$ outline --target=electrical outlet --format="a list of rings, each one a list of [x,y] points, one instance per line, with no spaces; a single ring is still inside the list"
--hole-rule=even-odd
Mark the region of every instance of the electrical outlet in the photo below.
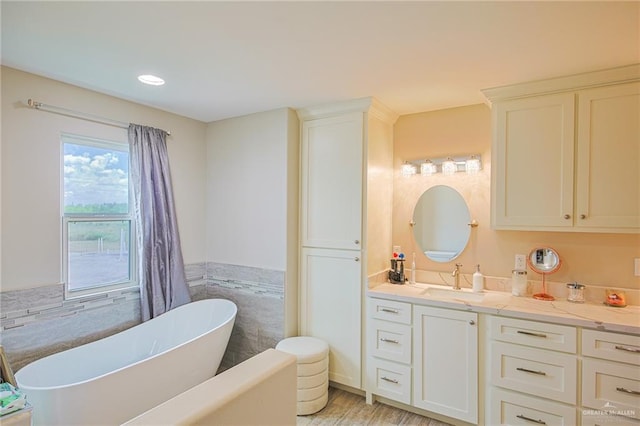
[[[635,258],[634,261],[634,275],[636,276],[640,276],[640,258]]]
[[[520,254],[516,254],[515,257],[515,265],[514,269],[517,270],[522,270],[520,271],[526,270],[526,255]]]

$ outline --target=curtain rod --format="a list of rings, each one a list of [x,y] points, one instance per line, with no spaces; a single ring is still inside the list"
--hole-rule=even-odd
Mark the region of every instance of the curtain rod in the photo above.
[[[76,111],[58,106],[45,104],[28,98],[27,104],[31,109],[41,110],[69,116],[89,121],[91,121],[125,129],[128,129],[129,123],[88,113]],[[171,131],[165,131],[167,135],[171,135]]]

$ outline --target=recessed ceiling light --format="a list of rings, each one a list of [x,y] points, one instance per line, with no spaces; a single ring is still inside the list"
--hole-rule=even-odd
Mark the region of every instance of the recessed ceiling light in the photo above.
[[[161,78],[153,75],[141,75],[137,77],[139,81],[145,84],[157,86],[164,85],[165,81]]]

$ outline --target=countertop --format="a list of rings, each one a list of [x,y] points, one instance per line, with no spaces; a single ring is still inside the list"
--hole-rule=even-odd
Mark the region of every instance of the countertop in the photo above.
[[[481,294],[471,293],[469,289],[455,290],[445,286],[418,283],[401,285],[389,284],[380,284],[367,290],[367,296],[406,302],[415,304],[471,311],[481,313],[583,327],[607,331],[627,333],[640,335],[640,306],[612,307],[602,304],[588,303],[575,303],[569,302],[565,299],[557,299],[553,301],[543,301],[527,297],[517,297],[506,292],[485,290]],[[441,291],[435,296],[429,294],[429,287]]]

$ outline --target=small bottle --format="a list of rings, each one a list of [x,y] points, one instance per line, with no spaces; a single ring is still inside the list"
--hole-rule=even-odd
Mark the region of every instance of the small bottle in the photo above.
[[[410,284],[415,284],[416,282],[416,274],[415,251],[412,256],[411,272],[410,279]]]
[[[480,266],[478,263],[477,268],[472,277],[472,291],[475,292],[482,292],[484,289],[484,279],[483,275],[480,271]]]

